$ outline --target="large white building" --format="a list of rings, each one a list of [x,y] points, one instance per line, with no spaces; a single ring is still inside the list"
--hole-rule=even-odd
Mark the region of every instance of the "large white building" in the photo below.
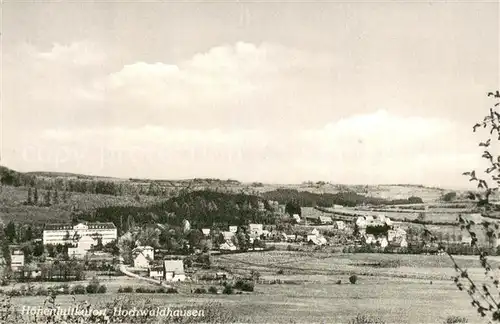
[[[83,237],[92,238],[97,243],[100,238],[103,245],[104,245],[117,239],[117,230],[115,224],[108,222],[110,223],[80,223],[75,225],[67,224],[46,224],[43,233],[43,244],[46,245],[50,244],[55,245],[74,244],[78,244]]]

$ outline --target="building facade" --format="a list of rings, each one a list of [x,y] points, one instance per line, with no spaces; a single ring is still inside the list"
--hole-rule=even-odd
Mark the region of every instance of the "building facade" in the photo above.
[[[47,224],[44,229],[43,234],[43,244],[46,245],[50,244],[54,245],[77,244],[83,237],[92,238],[97,243],[100,238],[104,246],[108,243],[117,239],[117,231],[116,226],[112,223],[80,223],[73,226],[69,224]]]
[[[24,265],[24,252],[21,250],[15,250],[11,252],[11,270],[15,272],[21,270]]]
[[[186,280],[186,276],[184,271],[184,267],[183,260],[164,260],[163,266],[164,278],[167,281],[184,281]]]

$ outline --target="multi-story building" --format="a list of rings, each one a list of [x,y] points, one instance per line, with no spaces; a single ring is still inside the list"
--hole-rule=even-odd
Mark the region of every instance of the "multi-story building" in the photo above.
[[[108,243],[117,239],[117,230],[115,224],[108,222],[110,223],[80,223],[75,225],[67,224],[47,224],[44,229],[43,234],[43,244],[46,245],[50,244],[55,245],[74,244],[78,244],[82,237],[86,237],[93,238],[97,244],[100,239],[104,246]]]
[[[21,250],[16,249],[11,252],[11,270],[15,272],[21,270],[21,269],[24,265],[24,252]]]

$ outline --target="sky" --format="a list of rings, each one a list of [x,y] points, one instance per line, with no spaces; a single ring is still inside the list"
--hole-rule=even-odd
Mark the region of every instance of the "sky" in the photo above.
[[[482,138],[472,132],[472,126],[486,114],[492,102],[485,94],[500,87],[500,2],[471,1],[437,2],[356,1],[328,2],[299,1],[128,2],[25,2],[4,0],[2,8],[1,133],[1,164],[20,171],[60,171],[119,177],[166,179],[215,178],[278,183],[296,183],[304,181],[327,181],[345,184],[373,184],[408,183],[447,187],[465,187],[469,185],[462,172],[484,166],[478,144]]]

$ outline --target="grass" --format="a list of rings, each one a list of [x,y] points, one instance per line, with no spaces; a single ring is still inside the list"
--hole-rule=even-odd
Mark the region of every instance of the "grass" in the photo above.
[[[344,323],[355,320],[358,314],[358,320],[377,318],[386,323],[442,323],[452,316],[469,319],[471,323],[478,318],[470,304],[467,294],[456,289],[449,278],[453,270],[445,256],[427,256],[380,254],[331,254],[319,252],[304,252],[272,251],[266,252],[213,256],[214,272],[218,267],[226,268],[235,273],[248,274],[250,270],[258,270],[263,278],[273,279],[294,280],[296,284],[255,284],[255,292],[241,295],[205,294],[190,293],[190,289],[203,288],[207,289],[215,283],[181,283],[180,294],[125,294],[138,303],[149,297],[151,304],[175,307],[188,307],[193,308],[211,301],[219,303],[236,315],[234,322],[281,323],[316,323],[321,322]],[[113,291],[121,286],[131,286],[135,288],[141,284],[133,279],[118,277],[107,281],[103,276],[100,282],[108,287],[108,293],[102,295],[60,296],[58,298],[62,305],[74,305],[73,297],[80,301],[87,300],[93,303],[103,303],[114,297]],[[484,276],[478,267],[477,257],[457,257],[459,264],[467,268],[472,276]],[[43,303],[44,297],[15,297],[14,301],[17,306],[38,306]],[[357,285],[348,284],[348,277],[352,274],[358,274]],[[498,259],[492,259],[493,266],[497,267],[499,263]],[[220,292],[223,287],[217,286]],[[285,270],[278,274],[279,269]]]
[[[172,307],[189,307],[194,308],[209,301],[216,301],[233,311],[236,315],[235,322],[270,323],[317,323],[322,322],[347,323],[361,312],[366,316],[379,318],[387,323],[440,323],[450,316],[472,317],[473,313],[468,305],[467,298],[446,281],[430,285],[425,281],[383,280],[362,277],[357,285],[344,284],[337,285],[326,282],[318,283],[305,283],[299,286],[281,285],[256,285],[256,290],[253,294],[235,295],[187,294],[170,295],[146,294],[133,294],[129,295],[138,303],[146,298],[150,299],[151,303]],[[44,297],[24,297],[13,299],[17,306],[37,306],[43,303]],[[75,296],[77,301],[88,300],[91,304],[102,303],[110,299],[110,294],[94,295]],[[62,307],[74,305],[73,296],[58,296]]]
[[[162,197],[146,196],[141,196],[139,201],[135,200],[133,196],[118,196],[76,193],[74,192],[70,193],[66,203],[60,202],[49,207],[39,206],[27,206],[23,204],[27,199],[28,191],[28,187],[16,187],[2,186],[0,189],[0,220],[6,223],[12,221],[18,223],[30,223],[43,224],[49,222],[63,222],[71,220],[71,211],[73,207],[83,210],[88,210],[101,207],[110,206],[121,206],[125,205],[140,206],[159,201]],[[44,194],[44,190],[39,190],[39,195],[43,200]],[[60,200],[63,193],[59,193]]]

